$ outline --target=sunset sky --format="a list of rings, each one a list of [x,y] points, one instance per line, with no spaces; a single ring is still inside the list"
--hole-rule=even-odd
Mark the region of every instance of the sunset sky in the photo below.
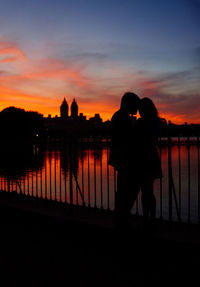
[[[37,111],[47,116],[48,114],[59,115],[59,106],[65,96],[70,105],[74,97],[79,102],[79,111],[90,117],[99,112],[104,120],[110,119],[112,115],[119,106],[121,97],[125,91],[133,91],[141,97],[148,96],[153,100],[158,108],[160,115],[176,123],[191,122],[195,123],[200,122],[200,0],[36,0],[0,0],[0,110],[11,105],[29,110]]]

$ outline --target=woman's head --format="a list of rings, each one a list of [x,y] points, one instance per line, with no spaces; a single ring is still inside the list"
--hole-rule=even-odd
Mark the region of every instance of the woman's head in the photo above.
[[[154,104],[152,100],[149,98],[145,97],[140,100],[140,105],[139,112],[141,117],[145,119],[151,120],[155,120],[159,118],[157,109]]]

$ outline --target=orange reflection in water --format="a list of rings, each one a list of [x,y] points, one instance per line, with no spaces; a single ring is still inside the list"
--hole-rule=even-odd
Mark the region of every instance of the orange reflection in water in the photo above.
[[[107,165],[109,151],[106,144],[102,147],[87,147],[83,149],[78,149],[72,153],[72,172],[70,172],[70,155],[66,149],[46,150],[43,156],[43,162],[42,166],[34,169],[30,169],[23,175],[12,179],[2,175],[0,177],[0,189],[12,192],[16,190],[19,193],[73,204],[82,205],[84,199],[86,206],[108,209],[114,210],[114,201],[116,186],[116,174],[111,166]],[[197,156],[198,152],[197,146],[193,145],[188,148],[185,144],[179,150],[177,145],[176,145],[172,147],[172,167],[173,177],[177,201],[183,220],[187,221],[189,216],[193,222],[197,222],[198,208],[198,160]],[[162,181],[158,180],[155,183],[155,193],[157,200],[157,217],[168,218],[168,148],[163,146],[161,154],[163,177]],[[141,215],[141,204],[140,195],[138,202],[133,208],[134,213],[137,209]],[[175,201],[173,196],[173,218],[177,221],[177,215],[174,206]]]

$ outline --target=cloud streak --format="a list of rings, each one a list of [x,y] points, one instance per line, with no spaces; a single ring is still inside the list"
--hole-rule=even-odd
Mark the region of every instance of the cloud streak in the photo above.
[[[104,120],[110,119],[115,110],[119,107],[121,98],[124,92],[129,91],[136,92],[140,97],[148,96],[154,100],[162,116],[180,123],[186,121],[200,122],[199,109],[200,111],[200,94],[192,90],[195,85],[198,86],[197,82],[197,69],[189,70],[158,75],[154,75],[144,70],[139,70],[124,66],[122,63],[98,53],[84,53],[78,57],[61,59],[54,57],[45,57],[33,60],[22,51],[17,44],[7,42],[0,39],[0,63],[2,67],[0,71],[0,109],[13,105],[27,109],[36,110],[47,115],[51,113],[52,115],[59,114],[59,106],[64,96],[66,97],[69,102],[75,97],[80,105],[80,111],[89,116],[93,116],[96,112],[100,113]]]
[[[14,43],[8,42],[1,39],[0,40],[0,63],[5,63],[14,62],[20,60],[26,59],[26,56],[18,46]]]

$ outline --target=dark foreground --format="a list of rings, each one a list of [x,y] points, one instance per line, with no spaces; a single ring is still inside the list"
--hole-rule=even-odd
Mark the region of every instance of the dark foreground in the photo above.
[[[169,236],[155,236],[159,232],[159,226],[153,232],[144,232],[140,228],[136,228],[125,234],[121,235],[111,228],[99,227],[85,223],[75,222],[60,219],[17,209],[2,205],[0,212],[0,222],[1,234],[0,238],[1,246],[1,286],[124,286],[179,286],[184,283],[190,286],[198,286],[199,282],[200,252],[198,240],[190,241],[184,240],[186,233],[182,231],[183,241]]]

